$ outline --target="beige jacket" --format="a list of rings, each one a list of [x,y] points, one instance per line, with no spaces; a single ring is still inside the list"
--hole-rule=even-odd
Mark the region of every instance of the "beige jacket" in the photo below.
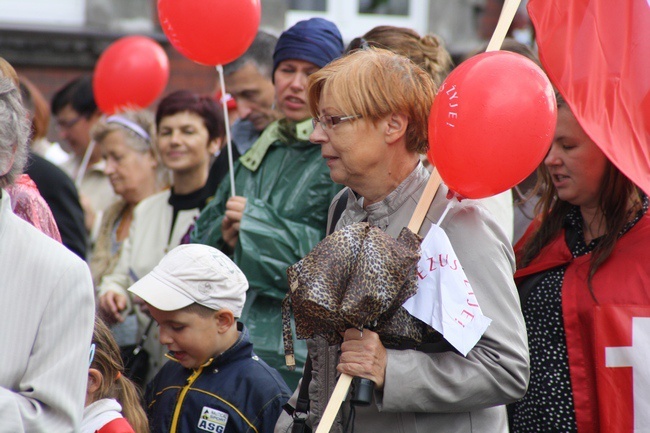
[[[430,354],[412,350],[388,350],[388,356],[384,389],[375,393],[373,405],[356,408],[355,433],[378,432],[495,433],[508,431],[505,404],[520,398],[526,392],[529,376],[529,363],[526,331],[513,278],[515,267],[513,251],[505,233],[485,208],[474,200],[464,200],[451,208],[441,225],[448,236],[471,284],[484,314],[493,320],[478,344],[464,357],[454,351]],[[366,220],[394,237],[408,224],[429,176],[428,171],[420,164],[408,178],[383,201],[364,208],[352,193],[348,194],[348,204],[338,223],[337,228]],[[338,346],[328,346],[322,338],[308,342],[313,364],[313,378],[309,388],[311,406],[310,421],[315,428],[325,407],[335,381]],[[441,185],[419,233],[424,237],[432,224],[437,222],[449,202],[446,198],[447,188]],[[341,421],[347,419],[349,407],[347,401],[332,431],[341,432],[343,428]],[[275,432],[286,432],[290,421],[289,416],[283,413]],[[331,216],[340,194],[334,200],[330,209]]]
[[[124,200],[120,200],[109,207],[103,214],[100,226],[89,264],[95,287],[98,287],[103,276],[112,273],[119,259],[121,250],[121,243],[115,253],[113,250],[113,242],[116,224],[120,219],[127,205]]]

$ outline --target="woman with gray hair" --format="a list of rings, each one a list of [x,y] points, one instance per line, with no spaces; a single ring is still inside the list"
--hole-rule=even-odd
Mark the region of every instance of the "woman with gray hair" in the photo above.
[[[30,132],[30,126],[28,121],[26,112],[21,102],[20,95],[17,90],[11,79],[0,74],[0,125],[4,125],[0,130],[0,188],[4,188],[14,183],[18,176],[22,174],[24,166],[27,160],[28,151],[27,144]]]
[[[12,211],[19,217],[28,222],[47,235],[60,242],[61,236],[49,206],[43,198],[34,182],[28,175],[21,172],[26,165],[28,151],[18,154],[20,150],[14,146],[0,148],[0,154],[5,153],[4,158],[0,160],[8,165],[15,162],[12,172],[8,174],[9,168],[4,169],[0,165],[0,178],[9,174],[6,183],[0,182],[0,187],[4,188],[10,197]],[[19,80],[16,72],[9,62],[0,56],[0,77],[8,77],[17,89],[19,86]],[[5,134],[3,143],[22,143],[23,130],[23,122],[18,122],[15,129],[0,132]],[[20,108],[26,112],[24,101],[20,98],[20,106],[12,110],[8,106],[1,112],[6,116],[10,116]],[[12,100],[7,96],[4,104],[9,104]],[[8,123],[12,120],[8,118],[1,119]]]
[[[155,144],[155,125],[153,113],[143,110],[113,115],[98,122],[93,128],[91,135],[101,150],[102,158],[105,164],[104,172],[110,181],[114,191],[120,198],[117,202],[107,208],[103,213],[93,250],[89,262],[94,286],[97,290],[103,277],[113,272],[119,260],[125,239],[128,237],[135,208],[138,203],[169,186],[169,171],[162,163],[158,149]],[[110,327],[119,346],[135,344],[137,336],[137,320],[134,313],[121,322]]]
[[[135,206],[142,200],[160,191],[169,186],[169,170],[161,163],[159,151],[155,145],[155,127],[153,113],[144,111],[131,111],[111,116],[98,122],[90,133],[100,148],[105,165],[104,171],[112,185],[113,189],[121,198],[104,212],[90,262],[90,266],[95,288],[99,285],[103,276],[112,272],[119,258],[122,244],[128,235]]]
[[[88,354],[93,326],[94,308],[91,277],[86,263],[64,247],[12,213],[10,197],[0,188],[0,273],[2,280],[0,295],[0,347],[10,348],[3,357],[0,373],[0,416],[3,431],[78,431],[84,403],[88,366]],[[29,134],[29,122],[18,91],[13,82],[0,72],[0,187],[5,188],[11,185],[21,173],[27,157],[27,145]]]

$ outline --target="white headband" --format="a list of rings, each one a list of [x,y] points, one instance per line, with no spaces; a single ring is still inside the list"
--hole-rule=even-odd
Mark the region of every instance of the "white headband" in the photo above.
[[[106,123],[116,123],[121,125],[129,129],[138,135],[142,138],[149,142],[151,141],[151,137],[141,126],[130,120],[122,116],[117,115],[113,115],[106,119]]]

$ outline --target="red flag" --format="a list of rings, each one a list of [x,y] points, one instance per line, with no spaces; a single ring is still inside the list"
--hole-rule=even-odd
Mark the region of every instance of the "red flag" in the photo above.
[[[646,193],[650,195],[650,0],[529,0],[528,11],[535,28],[540,59],[550,79],[564,97],[583,128],[613,163]]]

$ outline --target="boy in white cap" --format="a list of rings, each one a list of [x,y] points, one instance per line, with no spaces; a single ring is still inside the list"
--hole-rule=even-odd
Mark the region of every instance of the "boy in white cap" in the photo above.
[[[241,314],[249,284],[241,270],[225,255],[218,250],[204,245],[190,244],[178,246],[168,253],[152,271],[133,285],[129,291],[143,299],[159,327],[159,340],[170,349],[169,358],[176,362],[167,362],[147,387],[145,397],[151,432],[187,432],[191,431],[224,432],[271,432],[291,392],[277,371],[269,366],[255,355],[245,327],[236,320]]]

